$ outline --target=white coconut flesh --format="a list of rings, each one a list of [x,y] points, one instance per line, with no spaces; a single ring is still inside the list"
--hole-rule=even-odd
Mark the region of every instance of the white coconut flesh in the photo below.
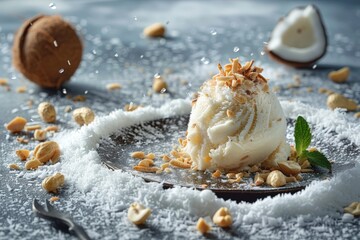
[[[310,5],[302,9],[298,8],[293,10],[277,24],[273,31],[267,49],[284,60],[296,62],[310,62],[319,57],[326,51],[326,34],[318,12],[313,6]]]

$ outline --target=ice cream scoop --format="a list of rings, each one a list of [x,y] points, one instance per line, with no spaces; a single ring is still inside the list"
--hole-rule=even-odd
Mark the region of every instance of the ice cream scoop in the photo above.
[[[253,61],[247,62],[243,67],[237,59],[232,59],[230,64],[225,65],[224,69],[219,65],[219,73],[203,84],[196,100],[194,100],[187,131],[187,142],[183,149],[191,158],[193,164],[198,170],[231,169],[242,169],[248,166],[263,163],[266,168],[276,166],[276,161],[286,161],[290,153],[290,148],[286,141],[286,119],[280,104],[275,94],[269,91],[267,80],[261,75],[262,69],[253,66]]]

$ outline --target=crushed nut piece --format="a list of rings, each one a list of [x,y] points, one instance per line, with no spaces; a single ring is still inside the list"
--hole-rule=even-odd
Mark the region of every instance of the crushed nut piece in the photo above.
[[[145,158],[145,153],[141,151],[136,151],[138,152],[132,152],[130,155],[132,158],[143,159]]]
[[[211,229],[210,225],[202,218],[199,218],[199,219],[196,226],[197,230],[202,234],[204,234],[208,233]]]
[[[47,136],[47,132],[44,130],[36,129],[34,133],[34,139],[38,141],[43,141],[45,140]]]
[[[72,106],[69,105],[64,108],[64,112],[68,113],[72,111]]]
[[[86,100],[86,96],[82,95],[76,95],[78,96],[74,96],[72,99],[72,101],[77,102],[85,102]]]
[[[167,155],[163,155],[162,157],[163,161],[168,162],[172,159]]]
[[[58,201],[61,199],[57,196],[54,196],[50,198],[49,201],[52,202]]]
[[[297,162],[293,161],[281,161],[283,162],[279,162],[278,165],[282,173],[283,173],[289,176],[290,175],[296,175],[301,172],[301,167]]]
[[[60,150],[59,146],[56,142],[52,141],[46,141],[48,142],[39,143],[34,150],[34,158],[38,160],[43,163],[50,161],[55,164],[58,160],[60,156]]]
[[[147,27],[143,30],[143,34],[148,37],[163,37],[165,33],[165,26],[163,24],[159,23],[155,23]]]
[[[142,108],[142,106],[134,104],[135,103],[129,103],[131,104],[127,104],[124,106],[124,110],[129,112],[134,111],[138,109]]]
[[[77,124],[78,123],[81,126],[90,124],[94,120],[95,116],[94,112],[89,108],[87,107],[83,107],[81,108],[75,109],[73,112],[73,118]]]
[[[106,89],[109,91],[111,91],[121,89],[122,85],[121,87],[121,84],[117,83],[110,83],[106,85]]]
[[[29,139],[27,139],[23,137],[18,137],[17,136],[16,141],[22,144],[28,144],[29,143]]]
[[[168,87],[166,82],[164,81],[162,77],[156,77],[158,78],[154,78],[153,82],[153,86],[152,87],[154,92],[158,93],[162,93],[167,90],[167,86]]]
[[[46,177],[42,182],[42,185],[43,189],[50,193],[51,192],[56,194],[57,192],[58,194],[58,189],[64,185],[65,180],[64,175],[58,172],[51,176]]]
[[[284,174],[280,171],[279,170],[275,170],[271,172],[270,172],[266,180],[266,183],[274,187],[280,187],[286,185],[286,178]]]
[[[20,117],[16,117],[10,121],[6,126],[6,129],[12,133],[16,133],[21,132],[24,128],[25,124],[26,126],[27,120],[24,118]]]
[[[51,103],[47,102],[43,102],[39,104],[38,109],[38,113],[42,120],[47,123],[52,123],[56,121],[56,111],[54,107]]]
[[[330,109],[334,110],[336,108],[344,108],[350,111],[354,111],[357,109],[357,105],[355,101],[344,96],[340,94],[335,93],[330,95],[329,94],[327,101],[327,105]]]
[[[175,167],[182,168],[186,169],[191,168],[191,164],[186,163],[181,161],[177,159],[173,159],[175,160],[172,160],[168,163],[171,163],[169,164]]]
[[[154,163],[152,159],[145,159],[141,160],[138,164],[138,166],[149,167],[154,165]]]
[[[17,164],[13,163],[8,165],[9,169],[16,170],[20,170],[20,168]]]
[[[215,178],[219,178],[221,175],[221,171],[220,170],[216,170],[213,174],[212,172],[212,177]]]
[[[137,171],[149,173],[157,173],[155,172],[159,170],[159,168],[155,167],[150,167],[138,166],[134,166],[133,169]]]
[[[47,127],[46,126],[45,131],[50,132],[58,132],[59,131],[59,127],[55,125],[52,125]]]
[[[222,207],[214,214],[213,218],[213,222],[220,227],[225,228],[230,227],[232,224],[232,217],[227,207]]]
[[[25,93],[27,91],[27,87],[25,86],[20,86],[16,88],[16,92],[19,93]]]
[[[28,161],[25,164],[25,169],[28,170],[34,170],[38,168],[38,167],[42,165],[42,161],[41,163],[40,161],[36,159],[32,159]]]
[[[21,161],[25,161],[29,156],[30,155],[30,151],[27,149],[18,149],[20,150],[16,150],[16,154],[20,159]]]
[[[155,160],[155,156],[156,157],[154,153],[147,153],[149,154],[145,155],[145,158],[153,160],[154,158]]]
[[[349,213],[355,216],[356,217],[360,217],[360,202],[354,202],[349,205],[349,206],[344,208],[344,211],[347,213]]]
[[[7,86],[8,84],[8,80],[6,79],[0,78],[0,86]]]
[[[128,210],[128,212],[127,216],[130,221],[135,224],[138,225],[144,224],[151,213],[151,209],[150,208],[146,208],[142,205],[138,203],[135,202],[131,204]]]
[[[358,112],[354,114],[355,119],[356,118],[360,118],[360,112]]]
[[[344,67],[336,71],[332,71],[328,74],[328,78],[334,82],[337,83],[342,83],[346,82],[348,78],[350,73],[350,69],[348,67]]]
[[[29,132],[30,131],[34,131],[38,129],[41,129],[41,125],[37,124],[33,125],[26,125],[24,128],[24,130]]]

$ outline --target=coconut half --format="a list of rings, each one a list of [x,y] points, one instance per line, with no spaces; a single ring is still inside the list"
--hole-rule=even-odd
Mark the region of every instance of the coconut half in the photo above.
[[[299,7],[292,10],[284,17],[279,20],[272,33],[266,49],[270,56],[275,60],[287,65],[295,67],[307,67],[312,65],[325,54],[327,46],[327,38],[325,29],[319,10],[313,5],[309,5],[305,7]]]

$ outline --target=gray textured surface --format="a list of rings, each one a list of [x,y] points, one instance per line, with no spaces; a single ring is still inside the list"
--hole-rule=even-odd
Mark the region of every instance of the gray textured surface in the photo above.
[[[192,94],[209,75],[216,70],[215,63],[224,62],[230,57],[239,56],[243,59],[255,59],[268,69],[266,73],[272,80],[271,84],[280,86],[285,89],[292,80],[294,73],[302,76],[302,88],[280,91],[279,96],[288,99],[296,99],[324,108],[326,96],[317,94],[317,88],[324,87],[344,93],[348,96],[360,100],[360,66],[359,62],[360,56],[360,5],[358,1],[328,1],[316,2],[323,15],[329,38],[329,46],[327,54],[317,65],[314,70],[297,70],[285,68],[270,61],[266,55],[262,55],[263,44],[267,41],[270,32],[279,17],[295,6],[307,4],[309,2],[291,1],[205,1],[72,1],[55,2],[57,9],[49,9],[50,2],[14,1],[0,1],[0,75],[9,79],[12,91],[8,92],[0,88],[1,107],[0,112],[0,124],[2,125],[18,114],[34,121],[39,121],[35,110],[26,106],[26,100],[34,99],[34,106],[45,99],[55,102],[60,113],[59,124],[64,128],[73,128],[69,114],[63,113],[64,106],[69,105],[76,107],[84,105],[91,106],[99,115],[103,115],[132,101],[138,104],[160,105],[171,98],[186,97]],[[64,86],[65,91],[47,91],[39,88],[29,82],[11,67],[11,49],[13,33],[20,25],[22,21],[38,13],[53,14],[60,14],[77,26],[85,43],[84,59],[80,68],[70,83]],[[32,198],[44,199],[51,197],[41,189],[39,179],[31,179],[17,176],[15,172],[9,171],[6,166],[17,160],[13,152],[21,146],[15,140],[16,136],[9,136],[3,128],[0,132],[0,175],[2,183],[0,187],[0,239],[10,239],[69,238],[69,236],[54,229],[46,222],[33,217],[30,207]],[[93,237],[110,239],[135,237],[137,233],[140,237],[172,238],[172,232],[158,232],[155,227],[139,231],[135,228],[126,226],[119,230],[117,214],[124,209],[105,210],[96,206],[89,206],[78,200],[82,198],[81,194],[68,188],[61,196],[62,200],[56,205],[72,214],[78,222],[85,226]],[[338,219],[327,218],[325,228],[322,219],[315,219],[299,232],[299,228],[285,223],[271,231],[257,232],[256,238],[314,238],[318,239],[341,238],[357,239],[360,225],[358,219],[347,224]],[[156,40],[144,39],[141,35],[142,29],[149,24],[158,21],[167,23],[168,33],[166,39]],[[333,84],[326,79],[327,71],[347,65],[351,67],[352,73],[349,83],[342,85]],[[154,73],[159,73],[166,78],[170,85],[170,93],[159,96],[147,96]],[[230,238],[235,236],[248,239],[251,229],[245,228],[235,232],[216,232],[214,238]],[[108,93],[105,89],[105,84],[113,81],[121,83],[124,87],[120,92]],[[85,103],[74,103],[65,97],[70,94],[85,94],[89,97]],[[26,85],[29,93],[19,94],[15,92],[16,87]],[[314,87],[314,92],[310,93],[306,92],[306,87]],[[172,74],[166,74],[167,67],[172,70]],[[234,47],[240,47],[239,52],[234,52]],[[66,195],[71,191],[71,199]],[[36,144],[31,142],[29,149]]]

